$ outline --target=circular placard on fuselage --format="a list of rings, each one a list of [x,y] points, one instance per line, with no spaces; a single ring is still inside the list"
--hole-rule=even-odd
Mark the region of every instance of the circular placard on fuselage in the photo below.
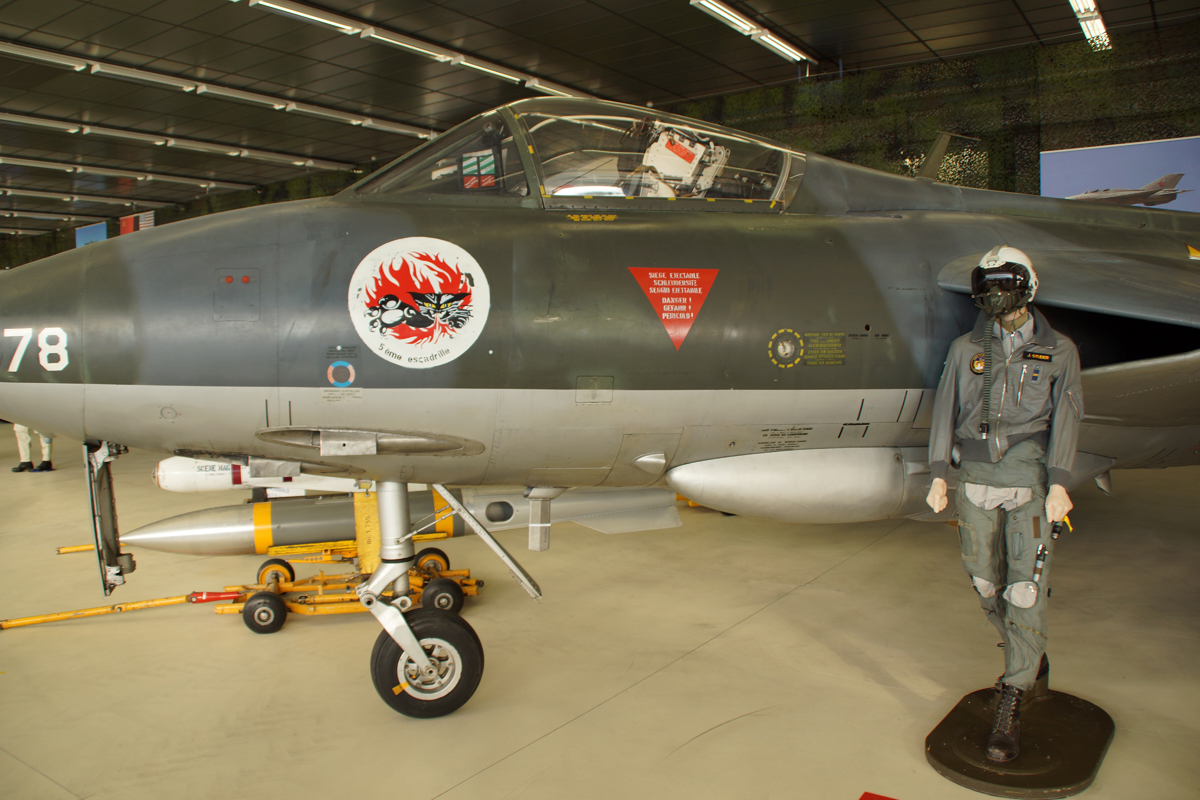
[[[486,276],[476,260],[464,249],[447,241],[426,237],[410,237],[386,243],[370,252],[357,266],[349,284],[348,307],[355,330],[370,350],[380,357],[406,368],[427,369],[455,360],[472,346],[483,330],[490,308],[490,292]]]

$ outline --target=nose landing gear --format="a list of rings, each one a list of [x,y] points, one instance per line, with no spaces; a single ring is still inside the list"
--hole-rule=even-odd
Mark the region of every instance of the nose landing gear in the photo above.
[[[375,643],[370,660],[372,680],[379,695],[390,707],[404,715],[419,718],[441,717],[460,708],[474,693],[482,677],[484,661],[483,647],[471,625],[455,614],[446,612],[455,600],[450,592],[434,593],[431,607],[404,611],[383,597],[383,592],[391,585],[397,599],[409,594],[408,569],[416,562],[409,513],[407,483],[379,480],[376,485],[380,533],[380,563],[368,581],[355,589],[361,602],[385,628]],[[443,485],[432,485],[450,507],[500,557],[535,600],[541,597],[540,590],[530,576]]]

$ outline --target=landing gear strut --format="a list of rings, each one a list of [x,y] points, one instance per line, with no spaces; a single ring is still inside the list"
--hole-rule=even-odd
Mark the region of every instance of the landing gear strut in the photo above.
[[[405,612],[383,598],[383,592],[391,585],[397,599],[409,593],[408,571],[416,559],[409,516],[407,483],[379,480],[376,486],[379,515],[381,562],[369,580],[355,589],[362,603],[385,628],[377,640],[370,661],[373,684],[388,706],[409,717],[426,718],[444,716],[464,705],[474,693],[483,674],[484,654],[477,634],[463,618],[438,608],[413,609]],[[534,599],[541,598],[540,590],[526,572],[461,504],[442,485],[433,486],[453,510],[496,552]]]

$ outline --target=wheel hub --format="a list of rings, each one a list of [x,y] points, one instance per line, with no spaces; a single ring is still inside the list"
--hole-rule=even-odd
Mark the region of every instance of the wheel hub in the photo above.
[[[431,669],[425,674],[406,652],[400,660],[398,672],[402,681],[408,684],[408,692],[424,699],[433,699],[447,694],[458,682],[461,676],[457,651],[442,640],[423,639],[420,644],[431,663]]]

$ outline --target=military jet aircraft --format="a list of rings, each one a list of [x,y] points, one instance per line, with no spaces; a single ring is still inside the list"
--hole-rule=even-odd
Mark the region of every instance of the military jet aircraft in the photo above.
[[[1175,188],[1184,174],[1167,174],[1139,189],[1112,189],[1094,190],[1066,198],[1066,199],[1127,205],[1157,206],[1171,202],[1180,194],[1192,191]]]
[[[338,475],[377,481],[383,563],[358,593],[384,627],[371,658],[375,686],[388,705],[414,717],[447,714],[469,699],[482,672],[483,650],[468,624],[449,614],[402,610],[380,597],[410,563],[407,484],[526,487],[533,547],[544,548],[553,499],[578,487],[666,486],[715,509],[794,522],[837,522],[926,515],[926,449],[932,400],[949,342],[975,322],[968,275],[983,253],[1003,242],[1028,252],[1040,276],[1039,307],[1081,346],[1087,407],[1073,479],[1107,484],[1108,469],[1200,464],[1200,409],[1194,389],[1200,366],[1200,216],[954,187],[865,169],[689,118],[600,101],[548,98],[519,101],[471,119],[333,197],[263,206],[174,223],[60,254],[0,276],[0,413],[37,429],[86,440],[102,578],[107,592],[124,580],[134,562],[119,551],[107,464],[126,446],[238,463],[253,476]],[[534,596],[538,587],[495,541],[493,547]]]

